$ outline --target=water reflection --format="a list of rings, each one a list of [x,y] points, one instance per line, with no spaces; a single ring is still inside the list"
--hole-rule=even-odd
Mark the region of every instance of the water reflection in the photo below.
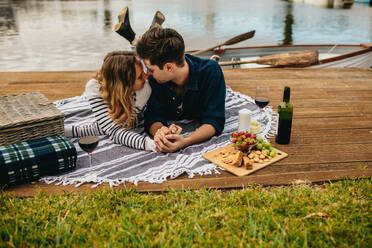
[[[104,31],[107,33],[111,31],[112,23],[111,15],[112,15],[111,11],[110,0],[104,0]]]
[[[283,44],[292,44],[293,39],[292,38],[292,28],[294,21],[292,13],[292,2],[287,1],[286,15],[285,18],[284,35]]]
[[[15,16],[14,11],[12,7],[9,3],[5,2],[5,3],[0,2],[0,34],[4,34],[8,36],[18,35],[18,29]]]
[[[131,24],[138,36],[144,33],[150,25],[153,16],[156,10],[160,10],[167,17],[164,26],[177,29],[183,36],[188,50],[211,47],[217,43],[225,41],[232,37],[256,29],[255,37],[233,46],[253,46],[279,44],[352,43],[350,44],[372,43],[372,9],[367,5],[353,5],[351,9],[331,9],[302,3],[307,0],[282,1],[278,0],[187,0],[159,0],[155,1],[147,0],[138,0],[134,1],[124,0],[55,0],[51,1],[41,0],[0,0],[0,71],[41,70],[92,70],[99,67],[105,54],[114,50],[123,50],[130,49],[129,43],[114,32],[113,28],[117,21],[117,15],[123,7],[129,6]]]
[[[204,16],[205,22],[205,26],[204,24],[205,30],[210,30],[208,31],[214,32],[215,28],[215,19],[216,15],[215,13],[214,6],[213,2],[207,1],[206,0],[204,9],[205,11]]]

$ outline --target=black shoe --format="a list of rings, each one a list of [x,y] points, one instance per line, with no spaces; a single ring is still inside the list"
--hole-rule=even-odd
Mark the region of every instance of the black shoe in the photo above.
[[[162,25],[162,24],[165,20],[165,18],[163,14],[159,11],[157,11],[154,16],[153,19],[152,23],[149,29],[153,28],[154,27],[160,27],[161,29]]]
[[[118,21],[119,21],[115,26],[114,31],[125,38],[131,43],[135,38],[135,34],[130,25],[129,16],[129,11],[128,7],[126,7],[119,13],[118,17]]]

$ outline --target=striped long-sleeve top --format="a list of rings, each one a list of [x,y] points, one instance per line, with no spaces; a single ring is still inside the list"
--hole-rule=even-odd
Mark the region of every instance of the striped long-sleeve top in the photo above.
[[[94,135],[94,130],[98,130],[98,135],[108,135],[112,141],[118,144],[125,145],[132,148],[146,150],[154,151],[154,143],[152,139],[146,136],[141,135],[128,129],[121,127],[111,119],[108,113],[108,104],[102,97],[101,85],[96,79],[92,79],[86,84],[86,88],[84,94],[88,100],[91,108],[96,118],[96,122],[91,124],[76,126],[74,125],[65,127],[66,136],[79,137],[89,135]],[[135,91],[133,95],[134,111],[132,118],[136,115],[139,123],[143,120],[143,115],[147,101],[151,94],[151,88],[148,82],[146,82],[143,88],[139,91]]]

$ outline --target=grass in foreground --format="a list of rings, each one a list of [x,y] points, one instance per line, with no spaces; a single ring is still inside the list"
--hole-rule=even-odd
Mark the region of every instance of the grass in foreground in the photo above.
[[[359,179],[357,180],[346,180],[319,186],[296,185],[285,187],[264,188],[256,186],[240,190],[227,191],[211,190],[185,191],[169,191],[163,194],[141,194],[131,190],[114,191],[109,189],[85,195],[75,195],[69,194],[50,196],[40,193],[36,198],[17,198],[8,196],[4,192],[0,193],[0,247],[44,247],[48,246],[65,247],[147,247],[151,246],[162,247],[260,247],[368,247],[372,247],[371,203],[372,179]]]

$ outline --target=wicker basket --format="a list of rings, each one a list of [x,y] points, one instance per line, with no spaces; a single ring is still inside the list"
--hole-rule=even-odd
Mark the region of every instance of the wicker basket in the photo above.
[[[0,145],[8,144],[46,137],[56,135],[64,135],[64,114],[55,107],[54,104],[50,103],[45,96],[38,92],[34,92],[32,93],[17,95],[0,96]]]

